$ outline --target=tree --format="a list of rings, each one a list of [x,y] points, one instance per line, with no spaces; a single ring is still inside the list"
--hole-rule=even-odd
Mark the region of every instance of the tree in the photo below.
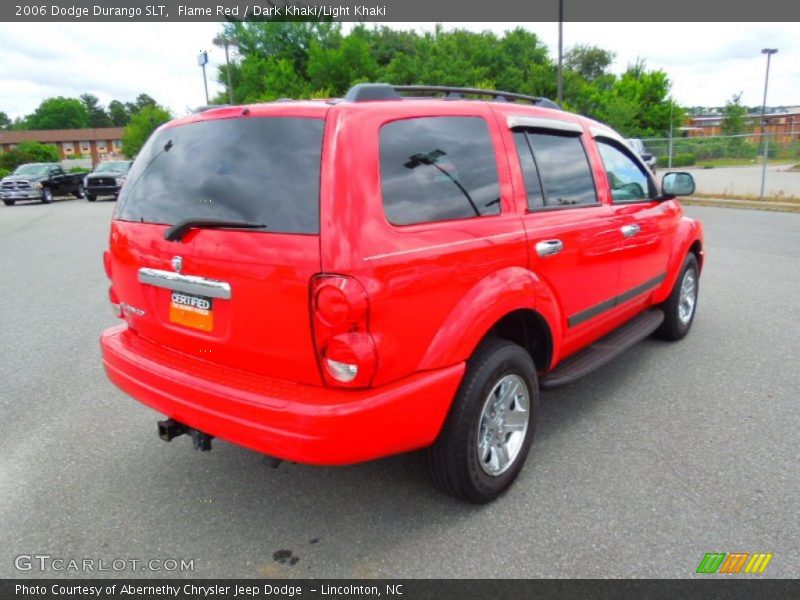
[[[11,119],[8,117],[7,113],[0,111],[0,129],[8,129],[11,127],[12,123]]]
[[[172,118],[172,115],[165,109],[157,105],[147,105],[131,117],[130,121],[124,130],[122,140],[122,151],[125,156],[132,158],[136,155],[150,136],[158,127]]]
[[[88,92],[81,95],[80,97],[87,111],[89,119],[89,126],[94,128],[107,127],[111,127],[113,123],[107,112],[99,103],[99,98]]]
[[[577,72],[590,83],[607,74],[607,69],[612,63],[615,57],[615,53],[594,46],[579,44],[570,48],[565,54],[564,64],[566,69]]]
[[[0,168],[11,170],[22,164],[40,162],[58,162],[60,157],[57,147],[51,144],[45,144],[33,141],[27,141],[19,143],[13,150],[0,154]]]
[[[34,130],[57,129],[74,129],[89,127],[89,113],[82,101],[74,98],[56,97],[44,100],[35,111],[26,118],[26,128]]]
[[[113,126],[120,127],[127,125],[130,120],[130,114],[124,103],[117,100],[112,100],[108,106],[108,113]]]
[[[722,111],[724,117],[721,126],[722,135],[738,135],[746,133],[746,125],[745,118],[747,114],[747,108],[741,105],[742,92],[735,94],[725,105]]]

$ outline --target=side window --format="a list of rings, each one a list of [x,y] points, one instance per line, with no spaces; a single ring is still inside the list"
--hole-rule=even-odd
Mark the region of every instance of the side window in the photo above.
[[[541,183],[538,172],[527,137],[526,133],[522,131],[516,131],[513,134],[522,171],[527,195],[527,206],[529,210],[544,207],[544,200]]]
[[[527,133],[535,160],[540,172],[544,195],[544,203],[546,207],[563,206],[589,205],[598,203],[590,165],[580,137],[538,131]]]
[[[380,133],[380,164],[382,199],[385,213],[391,224],[402,225],[500,214],[500,193],[495,153],[486,123],[481,117],[423,117],[390,122],[382,127]]]
[[[649,199],[654,196],[654,189],[652,189],[650,178],[641,166],[619,148],[608,142],[601,140],[597,140],[597,144],[607,175],[613,200],[618,201],[632,201]]]

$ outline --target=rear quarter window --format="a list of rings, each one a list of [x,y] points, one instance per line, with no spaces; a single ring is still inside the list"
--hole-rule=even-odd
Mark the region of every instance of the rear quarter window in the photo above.
[[[283,117],[252,117],[204,121],[167,128],[154,134],[141,151],[129,173],[119,202],[116,219],[171,225],[188,218],[242,220],[267,224],[266,232],[312,234],[319,233],[319,182],[324,120],[315,118]]]
[[[395,121],[384,125],[380,131],[380,166],[383,206],[387,218],[392,224],[401,225],[496,215],[500,213],[500,192],[495,154],[486,121],[479,117],[422,117]]]

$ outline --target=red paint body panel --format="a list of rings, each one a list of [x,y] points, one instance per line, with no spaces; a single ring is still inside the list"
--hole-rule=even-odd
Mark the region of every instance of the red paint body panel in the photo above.
[[[165,242],[163,225],[112,221],[108,263],[115,298],[145,313],[126,312],[126,324],[106,331],[101,339],[106,370],[113,383],[153,409],[210,434],[276,457],[312,464],[346,464],[422,447],[435,441],[463,375],[465,363],[486,333],[508,313],[522,309],[536,312],[547,325],[553,352],[545,371],[668,296],[691,244],[702,240],[702,226],[683,215],[678,201],[613,204],[604,167],[592,136],[594,122],[568,113],[522,105],[473,101],[407,100],[330,104],[312,102],[262,105],[216,109],[172,122],[166,128],[210,119],[300,116],[325,119],[321,170],[319,235],[293,235],[247,231],[193,229],[181,243]],[[430,116],[470,116],[485,119],[494,146],[500,189],[500,215],[404,226],[389,224],[381,202],[379,135],[382,126],[394,120]],[[512,135],[505,122],[508,116],[555,118],[581,125],[599,201],[595,206],[528,212],[523,178]],[[312,326],[311,278],[322,273],[355,278],[367,293],[368,307],[360,336],[373,342],[376,358],[368,388],[333,387],[320,376],[323,363]],[[169,290],[138,283],[138,268],[169,269],[174,255],[184,257],[184,272],[231,283],[231,300],[215,300],[214,330],[205,333],[168,322]],[[661,275],[660,284],[576,324],[569,319]],[[536,242],[555,238],[564,241],[562,253],[542,258],[535,251]],[[625,239],[620,228],[634,222],[642,228],[639,236]]]
[[[218,365],[166,349],[146,340],[123,325],[106,330],[101,339],[104,364],[109,378],[121,389],[155,410],[214,436],[272,456],[308,464],[335,465],[354,463],[424,447],[432,443],[438,434],[463,373],[464,365],[459,364],[435,371],[421,372],[390,385],[359,391],[331,389],[277,380]]]

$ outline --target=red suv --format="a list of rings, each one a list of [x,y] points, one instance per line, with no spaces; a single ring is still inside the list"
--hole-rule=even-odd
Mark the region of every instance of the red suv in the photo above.
[[[572,382],[652,333],[674,341],[686,335],[694,317],[703,252],[701,224],[685,216],[675,195],[694,192],[691,174],[669,173],[658,190],[649,170],[616,132],[597,122],[562,111],[544,99],[484,90],[361,84],[339,101],[292,101],[214,108],[168,123],[152,135],[127,176],[114,217],[104,261],[114,310],[124,322],[102,333],[104,368],[116,386],[169,418],[158,423],[163,440],[187,433],[204,450],[215,436],[279,459],[319,465],[342,465],[426,447],[433,481],[444,491],[475,503],[492,500],[508,487],[520,471],[532,441],[537,418],[539,390]]]

